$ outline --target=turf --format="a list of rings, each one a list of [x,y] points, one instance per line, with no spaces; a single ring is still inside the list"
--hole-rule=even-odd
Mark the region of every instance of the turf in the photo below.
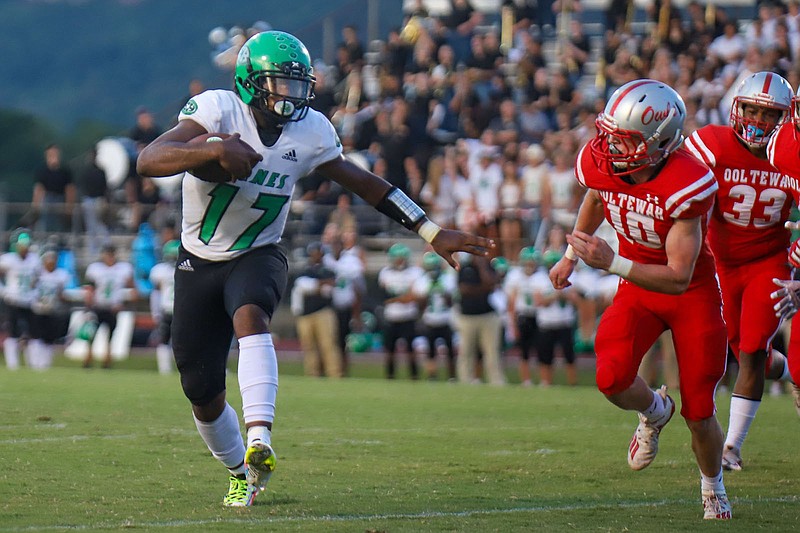
[[[800,426],[789,396],[765,398],[745,450],[745,471],[725,475],[735,519],[729,523],[702,522],[698,474],[689,445],[689,433],[678,417],[664,430],[657,462],[643,472],[631,472],[624,461],[627,444],[635,425],[635,415],[612,408],[592,386],[537,388],[473,386],[365,378],[331,381],[289,375],[297,366],[284,365],[273,442],[280,461],[268,489],[251,509],[226,509],[220,504],[227,485],[226,471],[211,457],[197,434],[176,376],[160,376],[151,370],[134,370],[150,363],[127,363],[114,370],[83,370],[66,363],[45,373],[0,371],[0,532],[93,530],[178,531],[351,531],[394,532],[445,531],[793,531],[800,529],[800,467],[796,450]],[[231,404],[240,407],[234,372],[230,375]],[[727,425],[728,398],[719,397],[720,420]],[[376,372],[356,366],[356,375]]]

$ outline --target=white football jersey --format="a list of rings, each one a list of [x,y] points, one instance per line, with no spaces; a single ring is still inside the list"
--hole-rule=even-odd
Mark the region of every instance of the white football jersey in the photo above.
[[[98,308],[109,309],[121,305],[125,300],[128,284],[133,279],[134,273],[134,268],[129,262],[118,262],[111,266],[109,266],[102,262],[95,262],[90,264],[87,268],[85,278],[95,286],[94,303]]]
[[[70,282],[71,277],[69,272],[61,268],[55,268],[53,271],[41,270],[35,285],[34,292],[35,296],[32,305],[32,310],[38,314],[49,314],[59,309],[61,305],[61,296],[64,290]]]
[[[183,216],[181,241],[184,248],[194,255],[213,261],[228,260],[251,249],[280,241],[289,211],[289,204],[296,182],[313,171],[318,165],[331,161],[342,153],[341,143],[331,123],[323,114],[311,108],[303,121],[286,123],[277,142],[271,147],[264,146],[259,137],[256,123],[251,110],[234,92],[227,90],[210,90],[193,97],[180,112],[179,120],[193,120],[210,132],[240,134],[242,140],[263,156],[247,179],[224,183],[209,183],[186,173],[182,182]]]
[[[536,316],[537,310],[534,300],[535,287],[534,278],[539,271],[538,270],[530,275],[526,275],[523,268],[518,266],[510,270],[507,275],[504,284],[504,291],[509,297],[514,296],[515,312],[520,315],[527,316]]]
[[[543,329],[553,329],[569,327],[574,325],[576,321],[577,315],[574,305],[567,300],[553,301],[550,305],[537,308],[537,325]],[[543,296],[551,296],[556,292],[549,278],[548,272],[544,270],[538,270],[533,277],[534,290],[536,294]],[[562,292],[572,291],[572,287],[563,289]]]
[[[455,271],[448,270],[441,273],[437,278],[435,284],[431,272],[426,272],[413,283],[412,288],[414,294],[420,297],[428,297],[422,315],[422,322],[428,327],[441,327],[451,323],[452,315],[452,300],[448,301],[448,295],[451,299],[457,289],[457,282]]]
[[[150,271],[149,278],[154,287],[159,290],[159,306],[162,312],[171,315],[174,307],[174,285],[175,263],[162,262],[155,265]]]
[[[379,273],[378,278],[378,285],[388,293],[389,297],[396,297],[410,292],[415,281],[424,275],[424,270],[416,266],[409,266],[401,270],[391,266],[383,268]],[[416,320],[419,316],[419,308],[416,302],[394,302],[385,304],[384,309],[384,318],[390,322],[402,322],[412,320]]]
[[[7,303],[28,308],[34,299],[34,285],[41,268],[40,258],[35,253],[28,253],[24,259],[17,252],[9,252],[0,256],[0,268],[5,274],[4,298]]]

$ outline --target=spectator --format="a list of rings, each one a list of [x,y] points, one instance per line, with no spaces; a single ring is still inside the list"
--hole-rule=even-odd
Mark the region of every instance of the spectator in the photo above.
[[[330,214],[327,219],[328,224],[334,224],[340,232],[349,231],[358,232],[358,224],[356,216],[352,209],[350,194],[344,192],[338,196],[336,207]]]
[[[70,227],[69,216],[73,211],[73,206],[76,199],[76,193],[71,170],[63,165],[61,149],[58,144],[51,144],[44,149],[45,165],[36,172],[33,192],[32,205],[33,210],[38,219],[36,226],[37,230],[47,232],[57,232],[64,231]]]
[[[562,149],[553,151],[553,166],[543,183],[542,190],[542,206],[543,218],[550,223],[570,227],[574,224],[582,194],[582,188],[576,178],[573,164],[575,155]]]
[[[342,30],[342,41],[339,45],[347,51],[348,62],[358,70],[360,70],[363,65],[364,59],[364,47],[358,36],[357,29],[354,25],[345,25]]]
[[[501,318],[489,301],[490,294],[496,289],[496,275],[487,259],[475,257],[464,262],[462,257],[461,268],[458,273],[458,290],[460,297],[460,310],[456,317],[456,328],[460,341],[457,369],[458,378],[461,383],[475,383],[474,369],[479,350],[483,357],[483,366],[489,383],[496,385],[504,385],[506,380],[502,367],[500,356],[501,330]]]
[[[307,246],[308,264],[295,281],[291,293],[291,309],[296,318],[297,333],[304,353],[304,373],[308,376],[325,376],[331,378],[342,378],[342,355],[339,349],[337,319],[333,307],[332,298],[335,282],[335,273],[323,264],[324,251],[320,242],[312,242]]]
[[[98,320],[98,327],[105,323],[109,329],[109,338],[102,363],[102,368],[110,368],[112,363],[111,356],[111,340],[117,324],[117,314],[124,309],[125,301],[135,301],[137,296],[134,281],[134,268],[130,263],[123,261],[118,261],[114,244],[107,243],[101,249],[100,261],[93,262],[87,268],[85,274],[86,281],[85,290],[86,305],[94,312]],[[90,348],[83,363],[83,368],[90,368],[92,363],[92,352]]]
[[[81,205],[83,216],[85,234],[89,252],[92,256],[96,256],[99,252],[100,245],[108,239],[109,231],[104,221],[108,207],[107,198],[108,190],[106,172],[98,166],[96,161],[97,155],[96,149],[92,148],[87,155],[86,164],[79,176],[79,188],[81,192]]]
[[[520,216],[521,210],[522,193],[519,177],[519,169],[515,159],[505,159],[502,163],[503,179],[499,188],[499,200],[500,204],[498,228],[500,241],[500,254],[506,257],[514,257],[518,254],[521,247],[522,233],[522,225]]]
[[[471,187],[473,200],[477,211],[478,225],[478,233],[483,236],[493,238],[498,236],[497,221],[500,205],[498,191],[503,179],[502,170],[497,160],[497,150],[493,147],[483,147],[480,152],[477,163],[469,169],[469,182]]]
[[[712,41],[708,48],[708,53],[710,57],[715,58],[724,63],[733,63],[737,62],[743,58],[745,54],[747,43],[744,37],[738,33],[738,27],[736,21],[729,21],[724,26],[724,34],[718,37]]]
[[[457,215],[460,203],[471,196],[468,180],[458,172],[458,165],[456,159],[456,147],[449,146],[445,149],[443,157],[435,158],[431,165],[431,174],[422,189],[420,194],[421,198],[429,208],[429,215],[433,221],[445,227],[457,227]]]
[[[3,299],[6,308],[8,325],[7,336],[3,342],[3,348],[7,369],[16,371],[20,366],[19,356],[20,344],[25,344],[29,338],[32,318],[31,305],[34,298],[34,282],[37,278],[41,269],[41,261],[37,255],[29,251],[32,243],[30,231],[24,228],[18,228],[12,234],[10,240],[10,251],[0,256],[0,273],[3,277],[4,286]],[[27,366],[31,366],[31,357],[30,346],[25,346],[25,361]]]
[[[136,111],[136,121],[134,127],[130,130],[129,137],[137,144],[137,151],[141,151],[142,148],[157,138],[162,132],[160,128],[155,122],[153,115],[146,107],[140,106]]]
[[[532,243],[537,243],[542,214],[541,209],[543,184],[550,171],[550,165],[546,159],[544,149],[538,144],[532,144],[525,150],[525,159],[526,163],[521,169],[521,207],[525,214],[523,218],[527,224],[524,233]]]

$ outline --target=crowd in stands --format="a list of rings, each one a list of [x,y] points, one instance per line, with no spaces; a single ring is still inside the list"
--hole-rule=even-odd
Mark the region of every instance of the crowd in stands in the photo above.
[[[449,15],[430,16],[424,0],[418,0],[399,25],[381,40],[364,44],[355,26],[344,27],[333,64],[315,61],[316,89],[312,106],[329,117],[340,135],[347,156],[380,175],[424,206],[434,222],[499,239],[501,261],[480,270],[473,283],[503,287],[504,264],[523,270],[520,257],[534,257],[540,271],[547,263],[546,252],[563,253],[563,234],[572,227],[583,192],[575,178],[573,163],[578,150],[595,132],[594,121],[608,97],[619,85],[644,76],[667,82],[684,97],[688,114],[686,135],[707,124],[727,124],[733,91],[738,81],[756,71],[771,70],[783,75],[794,87],[800,86],[800,2],[762,2],[748,21],[733,20],[723,7],[691,1],[682,10],[665,3],[650,12],[644,31],[635,31],[626,15],[628,2],[612,1],[606,16],[604,33],[593,40],[586,33],[580,0],[537,1],[509,0],[503,3],[514,13],[510,40],[503,42],[499,14],[490,16],[474,9],[468,0],[452,0]],[[341,255],[341,247],[357,250],[359,237],[387,229],[374,223],[372,212],[332,182],[310,175],[296,192],[295,231],[307,235],[321,235],[322,257]],[[178,196],[133,173],[126,180],[123,204],[130,208],[123,225],[136,230],[145,221],[171,241],[179,223]],[[586,349],[608,292],[595,289],[601,276],[583,268],[584,283],[576,282],[575,294],[562,302],[575,306],[574,323],[579,349]],[[102,187],[99,168],[90,161],[78,182],[85,227],[98,247],[109,230],[103,203],[109,193]],[[260,21],[247,30],[215,28],[210,36],[213,62],[222,69],[231,69],[238,49],[251,32],[270,28]],[[139,149],[161,133],[150,111],[139,108],[130,138]],[[516,316],[508,319],[506,310],[491,309],[506,321],[506,333],[513,342]],[[360,309],[347,315],[358,330]],[[405,258],[410,265],[422,265],[422,256]],[[502,291],[506,300],[519,292],[519,287]],[[350,330],[341,329],[341,351]],[[414,299],[422,318],[425,304]],[[336,278],[335,259],[327,265]],[[189,95],[203,89],[195,83]],[[346,361],[335,373],[346,373]],[[44,203],[45,194],[33,198]]]

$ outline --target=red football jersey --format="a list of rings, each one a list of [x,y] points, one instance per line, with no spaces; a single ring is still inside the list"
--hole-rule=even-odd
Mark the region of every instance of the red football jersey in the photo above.
[[[676,219],[702,218],[703,237],[706,232],[706,215],[712,205],[717,186],[713,173],[701,162],[683,149],[673,152],[657,175],[649,181],[641,184],[630,184],[619,177],[603,174],[597,168],[588,149],[584,147],[577,157],[577,179],[584,186],[598,191],[603,201],[606,220],[613,226],[619,235],[619,254],[636,262],[647,264],[667,264],[665,245],[667,235]],[[699,282],[706,282],[715,275],[713,257],[704,241],[697,260],[690,287]]]
[[[800,178],[800,133],[798,133],[793,123],[790,122],[780,125],[770,139],[767,150],[769,162],[778,170],[787,175],[787,182],[793,191],[795,201],[799,203],[800,189],[797,178]]]
[[[780,252],[785,252],[789,243],[789,233],[783,225],[789,217],[793,197],[796,193],[787,177],[766,160],[756,158],[739,140],[730,126],[708,125],[696,131],[686,140],[685,145],[688,150],[711,168],[716,177],[719,188],[709,224],[708,241],[717,260],[726,266],[743,265]]]

